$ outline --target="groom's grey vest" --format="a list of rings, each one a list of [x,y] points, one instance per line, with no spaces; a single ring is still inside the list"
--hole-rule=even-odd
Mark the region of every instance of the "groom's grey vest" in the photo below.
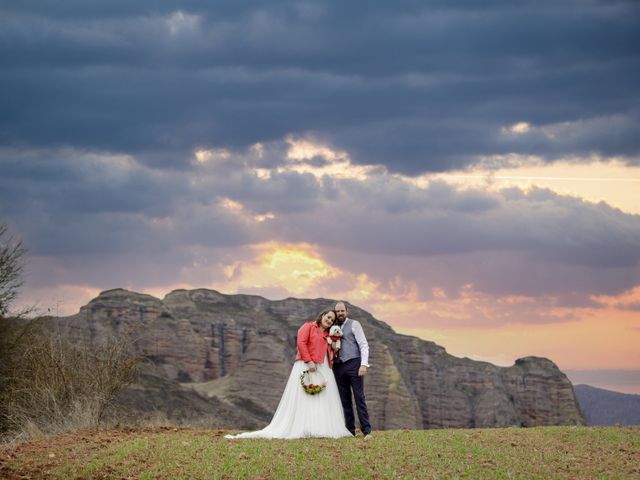
[[[345,362],[351,359],[361,357],[360,349],[357,343],[352,329],[353,321],[352,319],[347,318],[341,327],[343,332],[343,335],[341,341],[341,347],[339,353],[339,357],[340,361]]]

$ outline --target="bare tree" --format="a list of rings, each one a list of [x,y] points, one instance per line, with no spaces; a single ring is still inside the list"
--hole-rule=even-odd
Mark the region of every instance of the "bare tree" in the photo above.
[[[26,249],[21,240],[16,240],[7,234],[8,228],[5,224],[0,224],[0,317],[4,317],[8,313],[10,305],[15,298],[22,283],[21,277],[24,265],[24,257],[26,253]]]

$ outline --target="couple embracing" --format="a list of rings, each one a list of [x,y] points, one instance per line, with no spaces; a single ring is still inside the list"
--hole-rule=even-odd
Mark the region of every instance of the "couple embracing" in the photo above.
[[[262,430],[244,433],[226,438],[282,438],[289,439],[311,437],[325,437],[334,438],[355,436],[355,418],[352,399],[353,395],[362,432],[369,440],[371,431],[365,399],[363,377],[367,374],[369,349],[362,327],[358,321],[348,318],[346,305],[339,301],[334,308],[321,312],[314,321],[303,324],[298,331],[296,360],[277,409],[270,424]]]

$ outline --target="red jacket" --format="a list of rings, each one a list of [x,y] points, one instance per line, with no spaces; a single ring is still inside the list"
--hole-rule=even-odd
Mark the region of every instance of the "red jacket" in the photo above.
[[[331,348],[327,341],[328,332],[317,325],[315,321],[304,323],[299,329],[297,336],[297,352],[296,360],[302,360],[305,362],[323,363],[325,354],[328,355],[330,367],[332,363],[332,357],[330,353]]]

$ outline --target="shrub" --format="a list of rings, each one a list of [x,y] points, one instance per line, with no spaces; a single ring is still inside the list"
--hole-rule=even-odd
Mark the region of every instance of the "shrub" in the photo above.
[[[0,431],[6,435],[31,436],[37,433],[51,433],[87,427],[97,427],[104,419],[106,410],[112,403],[117,394],[134,380],[142,359],[134,354],[130,340],[112,337],[92,345],[83,342],[73,343],[58,333],[53,333],[46,328],[47,318],[29,321],[0,319],[0,375],[2,380],[0,388]]]

